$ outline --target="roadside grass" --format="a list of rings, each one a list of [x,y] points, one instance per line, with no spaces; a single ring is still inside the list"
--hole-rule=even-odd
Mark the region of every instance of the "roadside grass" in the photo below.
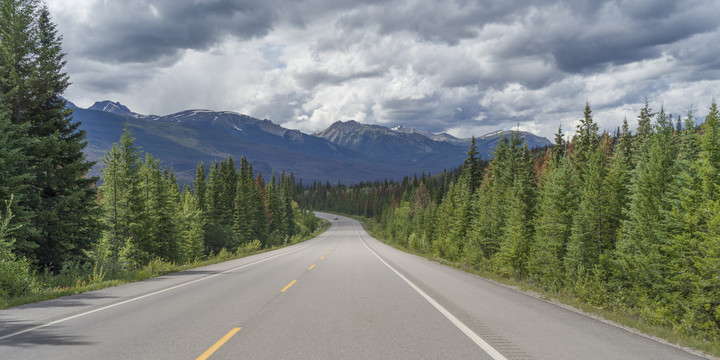
[[[451,267],[473,274],[503,286],[511,288],[537,298],[553,303],[566,309],[580,313],[613,326],[619,327],[636,334],[678,347],[699,356],[706,357],[711,356],[716,359],[720,358],[720,344],[708,341],[681,333],[669,327],[650,324],[637,317],[610,309],[597,307],[586,303],[569,293],[563,292],[551,292],[520,279],[504,276],[490,271],[474,268],[461,261],[455,262],[430,254],[414,250],[389,241],[380,235],[380,226],[375,220],[357,216],[343,214],[361,222],[365,230],[374,238],[396,249]]]
[[[28,295],[7,299],[0,297],[0,310],[18,306],[86,292],[143,280],[168,274],[187,270],[237,259],[274,250],[295,244],[314,238],[329,228],[331,222],[321,219],[317,230],[312,234],[294,239],[286,244],[262,249],[259,242],[251,242],[239,247],[236,252],[231,252],[224,249],[217,254],[203,259],[198,259],[190,263],[179,264],[158,260],[154,260],[140,268],[120,274],[112,279],[106,279],[102,268],[86,268],[78,267],[56,274],[43,273],[37,275],[38,285],[35,290]]]

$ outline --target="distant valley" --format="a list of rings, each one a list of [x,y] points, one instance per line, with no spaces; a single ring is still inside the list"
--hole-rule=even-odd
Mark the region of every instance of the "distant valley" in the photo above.
[[[99,162],[93,169],[93,175],[99,174],[103,155],[119,139],[126,121],[136,139],[136,145],[163,161],[165,165],[174,169],[181,182],[191,182],[197,165],[201,160],[208,166],[213,161],[223,159],[230,155],[237,161],[242,155],[252,161],[255,169],[261,171],[267,178],[273,170],[291,172],[306,183],[316,180],[349,183],[390,178],[398,179],[413,174],[429,173],[433,174],[454,168],[462,164],[470,144],[470,139],[459,139],[447,134],[434,134],[400,126],[392,129],[377,125],[368,125],[353,121],[338,121],[323,131],[310,135],[294,130],[287,129],[268,120],[262,120],[233,112],[204,110],[188,110],[164,116],[138,114],[117,102],[101,101],[86,109],[80,108],[69,102],[68,106],[74,109],[74,120],[82,122],[81,129],[88,131],[86,152],[89,160]],[[476,138],[479,153],[486,160],[502,135],[509,136],[509,131],[500,131]],[[541,147],[551,144],[548,139],[523,132],[529,147]]]

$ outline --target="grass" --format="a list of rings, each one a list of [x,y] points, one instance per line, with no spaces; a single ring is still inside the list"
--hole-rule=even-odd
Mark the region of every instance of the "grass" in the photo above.
[[[235,253],[223,250],[216,255],[189,263],[179,264],[157,260],[152,261],[147,265],[114,279],[106,279],[102,269],[87,269],[77,268],[56,274],[39,274],[38,279],[40,283],[39,287],[29,295],[8,299],[0,298],[0,309],[4,309],[81,293],[148,279],[155,277],[237,259],[278,249],[308,240],[317,236],[331,226],[329,221],[321,219],[320,225],[314,233],[298,238],[293,241],[283,245],[262,249],[257,246],[242,246]]]
[[[360,221],[365,229],[371,236],[396,249],[422,257],[481,277],[503,286],[509,287],[529,295],[555,304],[573,311],[581,313],[614,326],[620,327],[637,334],[684,349],[697,355],[706,357],[711,356],[716,358],[720,357],[720,344],[707,341],[675,331],[672,328],[650,324],[641,319],[608,309],[600,308],[586,303],[571,294],[551,292],[516,278],[503,276],[493,272],[472,267],[463,262],[452,262],[434,255],[413,250],[388,241],[379,234],[379,224],[374,220],[358,216],[346,215]]]

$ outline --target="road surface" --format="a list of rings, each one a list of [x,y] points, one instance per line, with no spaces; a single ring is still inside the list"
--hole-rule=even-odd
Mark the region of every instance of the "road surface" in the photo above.
[[[339,217],[326,232],[314,239],[275,251],[139,282],[0,311],[0,359],[397,359],[696,359],[700,357],[466,273],[391,248],[370,237],[355,220]],[[332,215],[320,214],[323,218],[332,219]]]

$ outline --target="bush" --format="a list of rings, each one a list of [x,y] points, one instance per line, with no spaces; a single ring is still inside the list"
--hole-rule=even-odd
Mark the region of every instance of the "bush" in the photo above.
[[[258,240],[257,239],[246,243],[239,247],[236,254],[239,256],[246,255],[254,253],[258,251],[262,248],[262,243]]]
[[[0,263],[0,287],[0,298],[8,299],[25,295],[37,290],[37,282],[28,262],[24,260],[2,260]]]

